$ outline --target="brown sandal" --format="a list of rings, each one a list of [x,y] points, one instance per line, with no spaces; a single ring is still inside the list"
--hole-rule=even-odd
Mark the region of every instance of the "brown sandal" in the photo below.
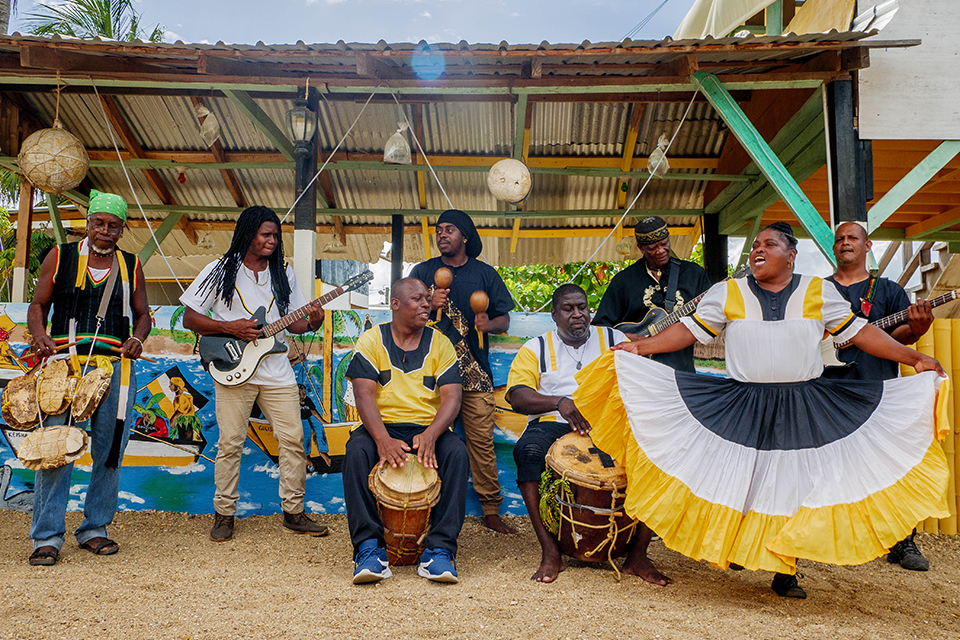
[[[81,549],[86,550],[96,555],[104,556],[116,554],[119,550],[119,546],[116,542],[104,537],[97,537],[91,539],[84,543],[79,545]]]
[[[29,564],[35,566],[51,566],[57,563],[59,555],[59,550],[52,546],[43,546],[35,549],[28,559]]]

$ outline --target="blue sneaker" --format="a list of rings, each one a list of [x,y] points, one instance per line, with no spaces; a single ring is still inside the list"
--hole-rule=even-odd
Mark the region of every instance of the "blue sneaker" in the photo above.
[[[379,547],[377,539],[370,539],[361,543],[357,549],[354,560],[355,564],[353,584],[361,584],[375,582],[392,576],[386,551],[383,547]]]
[[[459,581],[455,565],[455,560],[454,556],[450,551],[440,548],[431,548],[424,551],[421,556],[418,571],[418,575],[437,582],[454,583],[458,583]]]

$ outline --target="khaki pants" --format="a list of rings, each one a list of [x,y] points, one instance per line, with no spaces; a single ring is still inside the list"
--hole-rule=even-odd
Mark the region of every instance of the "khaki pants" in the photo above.
[[[216,415],[219,428],[218,452],[215,467],[215,486],[214,507],[218,514],[232,516],[236,511],[236,502],[239,498],[238,487],[241,456],[253,403],[257,402],[271,426],[277,441],[280,473],[279,494],[283,511],[290,513],[303,512],[307,460],[303,450],[304,432],[300,418],[298,390],[296,386],[274,387],[246,384],[235,387],[226,387],[215,382],[216,402]]]
[[[499,513],[499,507],[502,502],[501,489],[499,482],[493,438],[493,432],[495,421],[495,398],[493,393],[470,391],[463,391],[460,411],[473,481],[474,489],[478,496],[484,515],[494,515]]]

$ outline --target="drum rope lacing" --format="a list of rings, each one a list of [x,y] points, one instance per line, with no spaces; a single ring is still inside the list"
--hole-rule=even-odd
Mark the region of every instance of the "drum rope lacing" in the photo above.
[[[407,546],[412,536],[406,533],[410,501],[406,499],[402,504],[402,520],[399,532],[391,531],[384,526],[384,547],[387,552],[397,558],[396,564],[403,565],[401,560],[415,555],[419,557],[422,552],[422,544],[431,529],[430,525],[433,506],[428,499],[426,506],[426,525],[422,533],[415,541],[413,547]],[[374,494],[378,515],[382,526],[383,518],[381,496]],[[391,533],[398,542],[395,546],[387,543],[386,535]],[[405,494],[410,497],[413,479],[409,476]],[[375,477],[380,468],[375,466],[368,476],[371,478]],[[438,478],[435,484],[439,486],[441,482]],[[420,511],[425,509],[416,509]]]
[[[562,485],[560,491],[555,497],[560,507],[559,512],[560,518],[570,523],[571,533],[575,548],[579,550],[579,541],[582,536],[578,536],[576,529],[578,525],[585,528],[596,529],[607,528],[607,536],[594,549],[584,552],[585,557],[591,557],[606,548],[607,552],[607,561],[613,569],[615,579],[619,582],[622,577],[619,569],[614,562],[612,556],[614,544],[618,539],[621,532],[628,533],[627,544],[631,540],[636,529],[637,521],[633,520],[630,525],[621,529],[616,520],[617,516],[624,515],[624,510],[616,508],[616,501],[622,495],[614,484],[611,494],[611,509],[606,509],[577,504],[569,501],[573,498],[566,485]],[[607,525],[593,525],[575,520],[573,514],[573,508],[588,510],[599,515],[608,515],[609,519]],[[567,483],[566,471],[561,474],[561,480]],[[561,492],[567,500],[560,498]],[[567,514],[563,511],[567,507]]]

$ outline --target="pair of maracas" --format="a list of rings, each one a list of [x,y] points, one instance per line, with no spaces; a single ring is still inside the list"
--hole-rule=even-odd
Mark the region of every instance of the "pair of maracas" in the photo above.
[[[483,290],[478,290],[473,293],[470,298],[470,305],[475,314],[483,313],[487,310],[489,303],[488,295]],[[435,272],[435,283],[438,289],[447,289],[451,286],[453,279],[453,272],[448,268],[442,267]],[[483,334],[477,329],[479,345],[483,348]],[[442,308],[437,311],[437,322],[439,322],[442,316]]]

